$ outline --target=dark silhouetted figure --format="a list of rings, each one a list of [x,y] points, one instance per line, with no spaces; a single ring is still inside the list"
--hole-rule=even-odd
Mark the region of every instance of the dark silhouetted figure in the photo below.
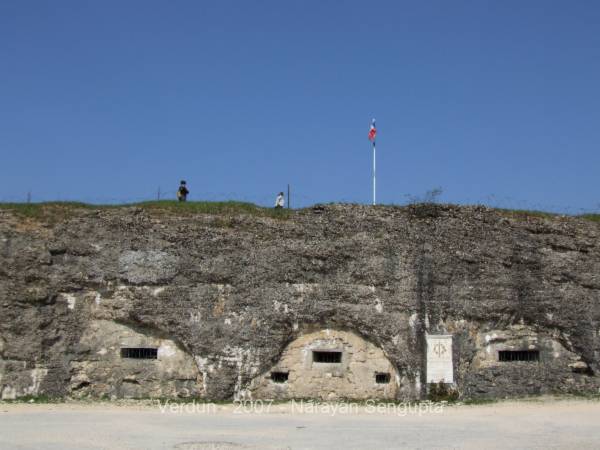
[[[187,199],[187,195],[189,194],[189,190],[187,189],[186,182],[185,180],[181,180],[179,188],[177,192],[177,197],[180,202],[185,202]]]

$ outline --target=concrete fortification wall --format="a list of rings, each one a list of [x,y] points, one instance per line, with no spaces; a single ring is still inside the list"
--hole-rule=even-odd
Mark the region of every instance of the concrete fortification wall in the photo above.
[[[598,224],[583,219],[515,214],[479,207],[416,205],[403,208],[331,205],[272,215],[242,213],[204,214],[139,208],[75,209],[57,219],[24,217],[8,210],[0,211],[0,396],[7,399],[30,395],[85,397],[196,397],[208,399],[255,398],[378,398],[407,400],[427,397],[428,382],[443,381],[456,389],[462,398],[516,396],[547,393],[596,393],[600,385],[600,247]]]

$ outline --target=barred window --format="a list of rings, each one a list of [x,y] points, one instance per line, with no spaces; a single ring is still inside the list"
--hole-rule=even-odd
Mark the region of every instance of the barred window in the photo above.
[[[391,377],[389,373],[376,373],[375,376],[375,380],[377,384],[388,384],[390,381]]]
[[[271,380],[275,383],[284,383],[288,381],[288,376],[290,375],[286,372],[271,372]]]
[[[121,348],[121,358],[142,359],[157,359],[157,348],[132,348],[126,347],[128,348]]]
[[[516,351],[510,350],[506,350],[504,351],[499,351],[498,353],[499,361],[503,362],[524,361],[530,362],[535,361],[539,361],[539,350],[520,350]]]
[[[313,362],[320,363],[341,363],[342,352],[336,351],[313,351]]]

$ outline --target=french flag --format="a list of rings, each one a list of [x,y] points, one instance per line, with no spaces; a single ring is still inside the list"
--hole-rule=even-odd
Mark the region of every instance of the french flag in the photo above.
[[[376,134],[377,132],[376,128],[375,119],[373,119],[370,128],[368,135],[368,139],[373,142],[375,142]]]

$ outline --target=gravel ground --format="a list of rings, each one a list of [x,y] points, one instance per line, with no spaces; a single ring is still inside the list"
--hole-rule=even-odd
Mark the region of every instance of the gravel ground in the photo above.
[[[298,402],[271,405],[267,403],[215,405],[199,404],[170,404],[161,406],[147,402],[30,404],[0,403],[0,449],[172,449],[188,450],[263,449],[376,449],[418,448],[427,449],[596,449],[600,448],[600,402],[595,400],[566,400],[546,399],[533,401],[503,402],[483,405],[427,406],[412,406],[373,404],[362,405],[338,403],[317,405]]]

